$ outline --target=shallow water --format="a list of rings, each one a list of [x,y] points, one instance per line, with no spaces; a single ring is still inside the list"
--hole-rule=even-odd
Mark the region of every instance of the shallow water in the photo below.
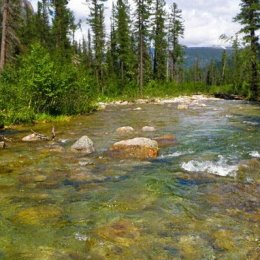
[[[6,150],[0,150],[0,259],[24,259],[28,260],[65,259],[81,259],[142,260],[146,259],[163,260],[203,260],[219,259],[223,260],[252,259],[259,259],[259,232],[260,214],[259,205],[260,163],[258,158],[260,151],[260,105],[238,101],[207,100],[203,102],[206,106],[195,104],[190,106],[189,110],[177,110],[177,104],[154,104],[115,106],[110,106],[105,110],[86,116],[77,117],[68,122],[56,124],[57,138],[58,143],[65,148],[64,152],[50,151],[50,144],[42,142],[28,144],[20,141],[22,137],[30,133],[30,127],[21,127],[5,133],[12,141]],[[165,134],[176,134],[177,145],[161,149],[158,159],[149,161],[110,159],[105,152],[115,141],[136,136],[156,137]],[[69,148],[74,141],[82,135],[87,135],[94,141],[97,152],[87,157],[71,153]],[[120,136],[115,132],[116,128],[127,125],[131,126],[137,131],[129,136]],[[32,127],[36,131],[48,134],[51,128],[51,124],[40,124]],[[154,126],[157,130],[152,133],[142,133],[141,128],[146,125]],[[139,106],[143,110],[134,110]],[[247,165],[241,168],[240,164]]]

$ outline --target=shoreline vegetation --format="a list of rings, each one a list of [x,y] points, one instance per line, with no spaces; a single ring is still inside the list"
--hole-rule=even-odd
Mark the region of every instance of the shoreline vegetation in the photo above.
[[[159,98],[177,97],[183,95],[205,94],[225,98],[244,98],[250,100],[259,100],[259,91],[260,51],[259,38],[256,33],[259,28],[260,18],[258,14],[259,6],[258,0],[249,1],[241,0],[240,13],[233,19],[241,24],[242,39],[237,36],[231,37],[220,37],[231,46],[232,51],[228,52],[224,49],[220,61],[211,57],[206,58],[211,61],[206,64],[198,58],[189,66],[185,65],[186,47],[180,43],[185,31],[182,10],[173,2],[167,6],[164,0],[154,0],[134,1],[133,5],[124,0],[115,0],[111,15],[111,26],[108,34],[105,24],[105,15],[106,1],[96,0],[89,1],[89,15],[86,19],[89,25],[89,30],[86,38],[75,39],[75,33],[80,31],[81,25],[77,23],[73,13],[68,6],[68,1],[62,0],[52,1],[38,0],[37,10],[33,10],[29,0],[0,0],[1,13],[0,22],[2,29],[0,33],[1,43],[0,66],[0,128],[10,125],[31,123],[41,121],[68,120],[70,116],[89,113],[96,110],[98,102],[118,100],[133,101],[142,98],[154,99]]]
[[[167,95],[153,96],[149,95],[145,97],[136,96],[135,98],[131,97],[128,98],[124,96],[120,97],[111,98],[105,97],[99,99],[92,103],[91,108],[88,113],[84,113],[85,115],[102,110],[106,109],[107,106],[141,105],[144,104],[168,104],[175,103],[188,105],[194,102],[206,100],[219,100],[223,99],[232,100],[247,100],[243,97],[231,94],[218,93],[214,94],[206,93],[200,93],[192,94],[187,95]],[[42,113],[43,114],[36,114],[27,121],[6,125],[5,126],[4,121],[0,122],[0,130],[4,131],[5,128],[11,128],[21,124],[24,125],[28,125],[35,124],[39,123],[62,122],[70,121],[72,117],[77,115],[60,115],[56,116]]]

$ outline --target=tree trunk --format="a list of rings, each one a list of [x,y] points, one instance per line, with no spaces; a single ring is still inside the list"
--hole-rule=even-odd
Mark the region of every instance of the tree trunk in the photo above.
[[[3,70],[6,63],[7,44],[7,38],[8,20],[8,8],[9,0],[4,0],[3,5],[3,11],[2,28],[2,35],[1,48],[0,65],[0,71],[2,71]]]

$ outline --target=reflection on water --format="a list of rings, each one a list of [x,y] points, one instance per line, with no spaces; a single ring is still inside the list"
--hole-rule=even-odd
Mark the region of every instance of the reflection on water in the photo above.
[[[124,260],[141,259],[201,260],[219,259],[224,260],[259,259],[259,223],[260,219],[259,204],[260,163],[259,158],[260,147],[259,121],[260,115],[258,105],[236,101],[202,101],[207,106],[194,106],[187,110],[177,110],[177,104],[151,105],[132,105],[116,107],[111,106],[106,109],[88,116],[77,117],[69,122],[56,124],[58,143],[66,150],[52,149],[48,143],[22,143],[20,138],[27,134],[29,128],[23,127],[7,133],[13,141],[6,150],[0,150],[0,259],[33,259],[37,260],[56,259],[98,259]],[[152,137],[175,133],[178,143],[174,146],[161,149],[159,158],[152,161],[119,160],[107,157],[105,152],[111,144],[123,138],[115,132],[116,127],[131,125],[136,131],[129,136],[139,136]],[[97,152],[88,157],[71,153],[69,148],[74,141],[82,135],[87,135],[94,141]],[[39,124],[32,129],[47,134],[51,128],[50,124]],[[150,125],[156,128],[156,132],[144,133],[140,130],[146,125]]]

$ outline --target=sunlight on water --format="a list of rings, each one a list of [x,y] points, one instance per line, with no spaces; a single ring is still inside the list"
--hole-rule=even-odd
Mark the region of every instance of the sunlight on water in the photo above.
[[[59,123],[55,126],[57,131],[57,144],[65,149],[54,150],[52,143],[21,143],[21,138],[30,133],[30,127],[18,127],[15,132],[8,132],[8,137],[12,139],[6,150],[0,150],[0,259],[49,260],[63,259],[124,260],[168,259],[175,260],[214,260],[258,259],[259,227],[260,218],[259,201],[260,167],[259,154],[260,134],[259,130],[260,116],[259,105],[239,101],[203,100],[203,106],[192,106],[187,110],[178,110],[176,103],[138,105],[114,106],[90,115],[76,117],[69,122]],[[113,143],[122,139],[139,136],[148,137],[157,137],[165,134],[175,134],[177,141],[175,145],[161,148],[159,158],[147,161],[112,159],[105,153]],[[97,151],[91,157],[70,153],[70,146],[82,135],[87,135],[93,140]],[[135,132],[125,137],[118,135],[115,130],[122,126],[132,126]],[[33,127],[34,130],[49,135],[52,126],[48,124],[40,124]],[[142,132],[142,127],[147,125],[155,127],[156,132]]]

